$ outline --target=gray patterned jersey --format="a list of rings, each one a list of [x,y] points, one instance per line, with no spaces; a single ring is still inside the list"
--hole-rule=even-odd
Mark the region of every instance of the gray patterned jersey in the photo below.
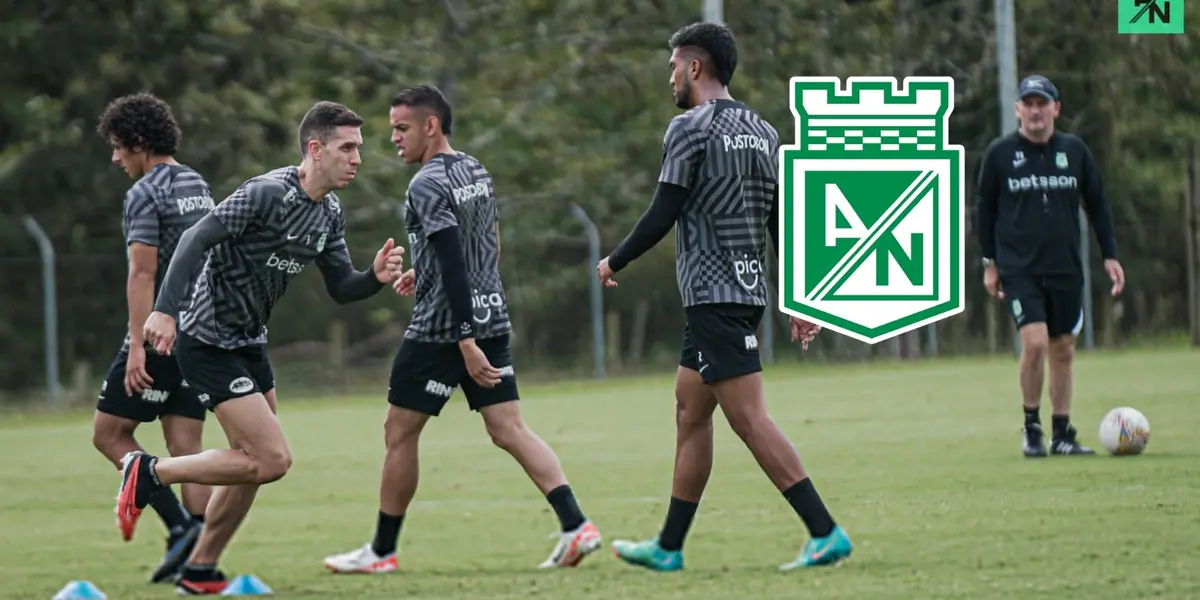
[[[249,179],[213,209],[212,214],[219,219],[232,237],[211,249],[197,278],[190,304],[180,315],[180,330],[204,343],[228,349],[266,342],[268,322],[274,305],[286,291],[291,280],[313,261],[323,270],[341,268],[351,263],[344,239],[344,216],[336,195],[331,193],[316,201],[307,197],[300,185],[297,166],[289,166]]]
[[[663,157],[659,181],[688,188],[690,194],[676,227],[677,281],[684,306],[712,303],[766,305],[765,264],[768,236],[767,225],[777,183],[779,137],[775,129],[745,104],[730,100],[713,100],[695,107],[672,119],[664,137]]]
[[[123,231],[127,252],[130,244],[139,243],[157,248],[157,267],[154,290],[156,299],[161,288],[168,266],[183,233],[207,214],[214,206],[209,185],[197,172],[184,165],[159,163],[136,182],[125,195],[123,213]],[[119,353],[128,353],[130,338],[128,330]]]
[[[412,321],[405,334],[407,338],[427,342],[453,342],[457,340],[453,315],[443,287],[439,264],[429,237],[449,227],[459,227],[474,309],[475,337],[480,339],[499,336],[511,331],[505,295],[499,272],[498,212],[492,178],[480,162],[466,153],[437,155],[418,170],[409,185],[404,206],[404,215],[412,263],[416,275]]]

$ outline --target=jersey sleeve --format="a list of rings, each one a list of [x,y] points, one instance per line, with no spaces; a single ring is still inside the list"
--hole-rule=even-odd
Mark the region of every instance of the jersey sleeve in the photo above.
[[[233,238],[241,237],[253,224],[260,223],[266,218],[269,208],[286,194],[286,186],[281,182],[257,179],[246,182],[223,201],[215,206],[211,212],[222,224]]]
[[[670,123],[664,136],[662,165],[658,181],[690,189],[704,157],[706,146],[706,134],[693,126],[691,118],[686,114],[675,117]]]
[[[418,177],[413,181],[408,190],[409,201],[421,224],[425,237],[429,238],[436,232],[458,225],[457,217],[451,209],[449,189],[427,177]]]
[[[135,242],[157,247],[159,243],[159,221],[157,197],[157,191],[150,185],[139,184],[134,186],[128,191],[124,200],[125,241],[127,246]]]

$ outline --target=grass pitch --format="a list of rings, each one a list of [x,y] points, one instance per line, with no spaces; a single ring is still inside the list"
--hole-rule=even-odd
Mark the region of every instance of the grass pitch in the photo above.
[[[289,402],[287,381],[281,381],[279,410],[296,458],[288,477],[265,488],[221,566],[228,574],[254,573],[284,598],[644,598],[656,600],[706,598],[910,599],[1193,597],[1200,595],[1200,449],[1193,428],[1200,424],[1200,379],[1195,351],[1079,355],[1074,419],[1086,443],[1095,446],[1099,418],[1111,407],[1130,404],[1146,413],[1152,425],[1152,441],[1143,456],[1024,459],[1019,452],[1020,407],[1012,359],[775,369],[767,373],[768,401],[774,417],[797,445],[822,495],[857,545],[852,559],[839,568],[780,574],[775,566],[792,559],[806,538],[803,525],[720,419],[715,472],[686,546],[686,571],[661,575],[626,566],[604,549],[573,570],[541,572],[534,568],[549,553],[556,524],[553,513],[513,460],[490,444],[477,415],[466,410],[459,394],[422,440],[422,483],[401,535],[401,572],[384,576],[335,576],[323,571],[322,557],[359,546],[371,538],[377,507],[377,480],[382,458],[382,392],[375,397]],[[70,579],[90,579],[114,600],[174,597],[172,587],[145,583],[163,550],[163,527],[149,509],[132,543],[121,542],[111,515],[118,476],[90,445],[89,413],[51,416],[6,415],[0,430],[0,518],[0,598],[48,598]],[[673,401],[669,374],[659,378],[526,388],[523,406],[527,421],[557,450],[582,505],[607,539],[650,536],[661,526],[669,491],[673,446]],[[163,449],[157,427],[146,426],[140,440],[154,452]],[[224,442],[214,421],[207,434],[210,448]],[[1049,426],[1049,400],[1042,419]]]

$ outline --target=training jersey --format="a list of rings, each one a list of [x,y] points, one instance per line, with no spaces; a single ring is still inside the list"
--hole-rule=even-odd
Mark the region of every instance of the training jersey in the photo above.
[[[132,185],[124,197],[122,228],[128,254],[130,245],[136,242],[157,248],[157,265],[153,297],[157,298],[171,259],[184,232],[207,214],[214,206],[210,188],[202,176],[191,168],[181,164],[159,163]],[[131,338],[128,329],[119,352],[123,355],[128,353]],[[147,342],[145,348],[152,348]]]
[[[684,306],[715,303],[731,303],[764,306],[768,302],[764,268],[768,241],[768,220],[774,200],[777,182],[779,137],[775,129],[748,106],[738,101],[719,99],[705,102],[672,119],[664,137],[661,169],[658,181],[687,188],[690,194],[676,225],[677,282]]]
[[[268,322],[273,308],[287,290],[290,282],[314,260],[322,270],[339,268],[351,262],[345,240],[345,218],[337,196],[331,192],[318,200],[310,199],[301,186],[297,167],[289,165],[245,181],[227,198],[215,206],[212,213],[233,237],[211,248],[198,276],[189,307],[181,313],[180,330],[204,343],[227,349],[266,343]]]
[[[499,271],[498,211],[492,178],[484,166],[474,157],[462,152],[439,154],[424,164],[409,183],[403,210],[413,269],[416,275],[414,295],[415,301],[411,322],[405,333],[406,338],[426,342],[456,342],[458,338],[456,324],[442,281],[441,268],[429,237],[449,227],[458,227],[471,289],[475,338],[483,339],[503,335],[511,331],[507,302]]]

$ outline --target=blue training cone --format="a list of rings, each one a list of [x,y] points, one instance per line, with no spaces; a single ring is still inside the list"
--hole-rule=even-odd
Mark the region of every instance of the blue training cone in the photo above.
[[[252,575],[238,575],[227,585],[221,593],[224,596],[251,595],[267,595],[274,594],[272,590],[258,578]]]
[[[98,587],[86,580],[72,580],[53,596],[52,600],[107,600],[106,595],[100,591]]]

